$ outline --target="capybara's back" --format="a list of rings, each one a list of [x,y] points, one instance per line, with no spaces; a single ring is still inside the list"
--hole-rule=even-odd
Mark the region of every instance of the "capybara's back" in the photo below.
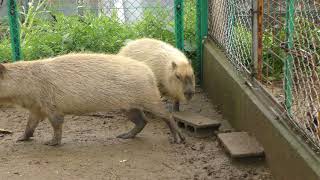
[[[39,61],[39,66],[43,74],[43,78],[50,82],[44,87],[48,93],[45,97],[51,96],[52,103],[56,105],[62,113],[83,113],[97,111],[102,111],[118,109],[128,109],[133,107],[142,108],[147,108],[153,104],[158,103],[156,99],[160,96],[156,87],[155,79],[150,69],[144,64],[122,56],[95,54],[70,54],[47,60]]]

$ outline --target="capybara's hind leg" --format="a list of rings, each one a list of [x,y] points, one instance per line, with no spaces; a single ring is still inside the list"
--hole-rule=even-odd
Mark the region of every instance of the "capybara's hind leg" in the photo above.
[[[27,125],[25,131],[23,135],[16,140],[19,141],[26,141],[30,139],[30,137],[33,137],[34,132],[40,121],[42,121],[44,118],[45,117],[40,114],[42,113],[30,112],[28,119]]]
[[[54,132],[54,134],[52,140],[46,142],[45,145],[54,146],[59,145],[61,144],[62,132],[62,126],[64,119],[64,118],[65,117],[61,116],[56,115],[56,116],[49,117],[49,120],[53,128]]]
[[[116,137],[119,138],[126,139],[133,138],[139,133],[140,133],[147,123],[145,115],[140,109],[130,109],[127,114],[129,119],[135,124],[135,127],[133,129],[126,133],[122,134]]]

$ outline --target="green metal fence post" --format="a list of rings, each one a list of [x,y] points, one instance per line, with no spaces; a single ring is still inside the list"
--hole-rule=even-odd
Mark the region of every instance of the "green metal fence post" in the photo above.
[[[10,28],[11,45],[12,49],[13,61],[21,60],[22,58],[21,48],[20,43],[20,31],[18,14],[17,9],[17,5],[15,0],[8,0],[8,13]]]
[[[285,83],[285,105],[290,116],[291,116],[292,110],[292,83],[293,73],[292,75],[293,59],[294,61],[293,56],[291,52],[291,49],[293,49],[293,45],[294,23],[294,12],[295,14],[294,5],[294,0],[287,0],[287,4],[286,25],[286,30],[288,50],[287,58],[285,62],[285,75],[284,79]]]
[[[197,52],[198,60],[200,64],[200,83],[202,82],[203,76],[203,41],[206,36],[207,36],[208,32],[208,0],[197,0],[197,29]]]
[[[174,3],[175,22],[175,27],[176,43],[176,47],[181,50],[184,51],[184,16],[183,18],[184,12],[184,0],[175,0]]]

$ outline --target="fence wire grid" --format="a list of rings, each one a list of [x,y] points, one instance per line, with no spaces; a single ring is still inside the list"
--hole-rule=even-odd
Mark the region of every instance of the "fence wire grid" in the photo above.
[[[252,73],[252,54],[251,50],[252,46],[252,32],[251,11],[250,13],[251,5],[251,1],[245,0],[209,0],[209,10],[208,33],[209,37],[213,38],[220,46],[224,48],[229,59],[236,69],[240,71],[244,71],[248,73]]]
[[[263,32],[262,41],[263,45],[262,54],[262,67],[261,71],[262,77],[261,82],[276,98],[280,104],[284,106],[290,119],[290,124],[293,124],[295,128],[316,151],[320,152],[320,130],[319,126],[320,104],[319,92],[320,88],[319,74],[320,70],[320,2],[316,0],[263,0]],[[209,0],[209,37],[215,41],[224,49],[229,60],[236,69],[247,77],[252,75],[255,70],[252,53],[256,50],[253,46],[253,14],[252,16],[253,9],[252,0]]]
[[[313,0],[280,1],[270,0],[265,0],[265,9],[264,50],[266,56],[264,60],[265,68],[263,73],[268,86],[279,88],[279,81],[282,77],[282,84],[284,91],[282,94],[278,92],[278,96],[284,97],[284,103],[289,113],[292,117],[293,123],[304,132],[307,137],[311,141],[320,149],[320,144],[319,113],[320,109],[319,98],[320,83],[319,79],[320,31],[320,19],[319,15],[320,9],[319,1]],[[284,66],[284,70],[279,69]]]
[[[201,68],[200,60],[198,57],[196,38],[197,34],[196,18],[196,4],[197,0],[72,0],[68,1],[60,0],[16,0],[17,4],[21,30],[20,35],[22,54],[24,59],[33,60],[54,56],[71,52],[86,51],[110,53],[117,53],[120,48],[130,40],[145,37],[160,39],[171,44],[184,51],[188,58],[192,61],[197,77],[199,77]],[[0,18],[0,61],[12,61],[9,33],[7,3],[12,0],[0,0]]]
[[[93,13],[97,15],[102,15],[112,17],[110,16],[115,15],[121,22],[126,23],[132,23],[136,22],[140,20],[144,17],[144,13],[147,11],[153,12],[156,16],[161,16],[166,13],[167,18],[162,20],[167,21],[172,21],[174,17],[174,0],[160,0],[156,1],[146,0],[73,0],[69,1],[59,0],[48,0],[48,4],[51,10],[55,10],[61,12],[66,15],[83,15],[87,12]]]

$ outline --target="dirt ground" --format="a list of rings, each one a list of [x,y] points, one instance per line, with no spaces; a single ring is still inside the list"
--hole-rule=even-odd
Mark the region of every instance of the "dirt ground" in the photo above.
[[[108,113],[105,117],[85,116],[67,116],[64,123],[62,145],[57,147],[50,147],[42,144],[52,137],[52,130],[47,120],[40,123],[36,131],[33,140],[28,142],[16,142],[17,138],[23,133],[27,120],[27,112],[10,108],[1,108],[0,113],[0,128],[8,129],[13,131],[13,135],[5,135],[0,137],[0,179],[12,179],[53,180],[60,179],[68,180],[75,179],[79,180],[86,179],[105,179],[118,180],[137,179],[141,180],[146,179],[154,180],[159,179],[168,179],[173,180],[186,179],[203,180],[207,179],[222,180],[239,180],[243,179],[254,180],[271,180],[272,176],[263,158],[243,161],[233,160],[228,157],[215,137],[203,139],[199,139],[188,137],[186,144],[177,145],[169,142],[170,132],[162,121],[155,119],[151,119],[145,129],[134,139],[126,140],[116,139],[117,135],[130,129],[132,125],[121,113]],[[210,118],[222,119],[203,93],[198,93],[189,105],[183,105],[182,109],[202,114]]]

